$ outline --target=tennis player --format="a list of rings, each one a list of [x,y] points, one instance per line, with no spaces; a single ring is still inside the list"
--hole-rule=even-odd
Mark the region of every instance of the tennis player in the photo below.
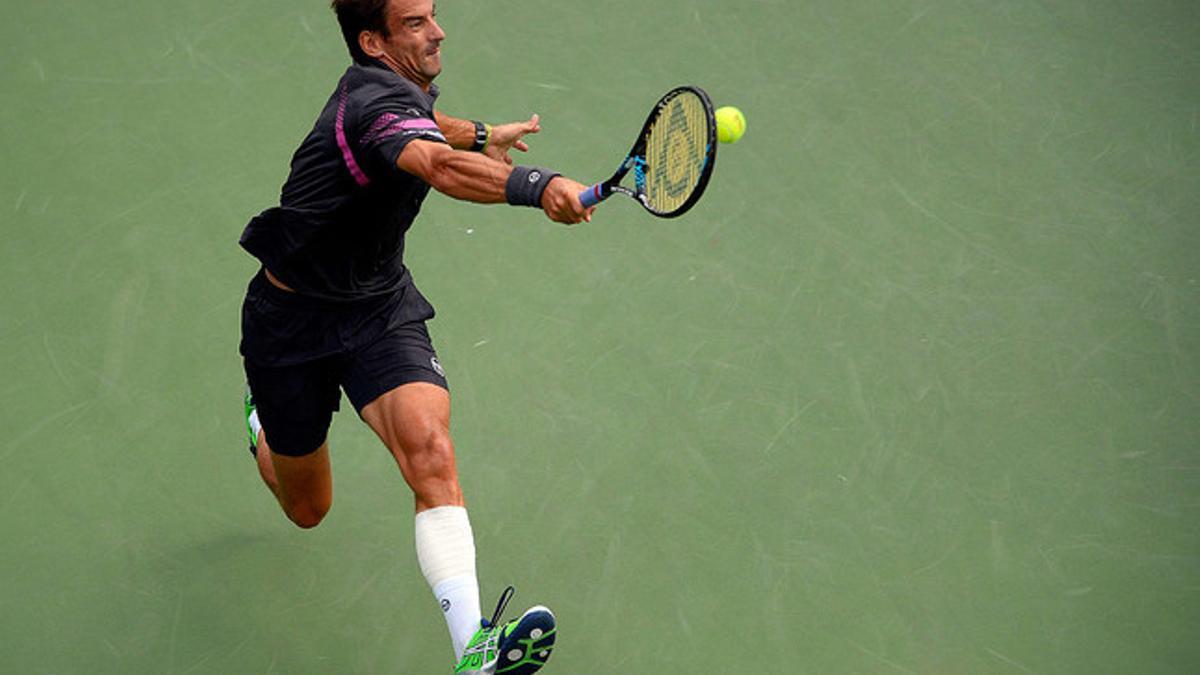
[[[547,169],[512,165],[509,150],[528,150],[524,137],[540,130],[538,118],[494,126],[452,117],[435,110],[444,34],[436,19],[433,0],[333,0],[334,9],[353,60],[293,158],[279,206],[265,210],[247,225],[239,243],[263,264],[249,284],[243,307],[241,350],[248,382],[246,413],[250,442],[261,476],[290,520],[304,529],[318,525],[332,505],[332,485],[327,433],[342,392],[391,452],[415,498],[415,538],[418,563],[446,619],[459,673],[534,673],[545,663],[555,639],[555,618],[548,608],[536,606],[509,623],[497,625],[513,589],[506,589],[490,621],[481,615],[473,534],[457,475],[454,446],[449,431],[450,401],[447,382],[425,326],[435,310],[417,288],[403,260],[404,238],[431,187],[460,200],[541,208],[550,219],[570,225],[591,219],[577,197],[586,187]]]

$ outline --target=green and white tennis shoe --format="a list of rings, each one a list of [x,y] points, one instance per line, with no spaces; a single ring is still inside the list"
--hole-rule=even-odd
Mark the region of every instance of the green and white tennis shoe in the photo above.
[[[244,406],[246,422],[246,429],[248,436],[250,454],[256,456],[257,452],[257,435],[254,428],[257,424],[257,413],[255,401],[248,384],[245,389],[244,400]]]
[[[503,594],[491,620],[481,620],[481,627],[466,646],[462,658],[454,672],[460,675],[530,675],[544,666],[552,651],[556,635],[556,619],[548,608],[541,606],[532,607],[518,618],[498,626],[498,619],[514,591],[510,585]]]

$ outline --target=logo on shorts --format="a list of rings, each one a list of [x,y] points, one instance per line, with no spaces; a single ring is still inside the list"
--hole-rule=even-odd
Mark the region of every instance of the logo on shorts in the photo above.
[[[440,604],[443,612],[448,612],[451,607],[451,601],[448,599],[443,599]]]
[[[436,356],[435,357],[431,357],[430,361],[433,368],[440,376],[445,377],[445,373],[443,368],[439,362]]]

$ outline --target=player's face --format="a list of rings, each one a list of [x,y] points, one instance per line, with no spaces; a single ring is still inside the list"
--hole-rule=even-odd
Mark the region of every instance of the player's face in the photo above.
[[[441,71],[440,44],[446,37],[436,20],[436,8],[433,0],[391,0],[388,6],[387,15],[389,34],[384,41],[385,61],[421,86],[428,86]]]

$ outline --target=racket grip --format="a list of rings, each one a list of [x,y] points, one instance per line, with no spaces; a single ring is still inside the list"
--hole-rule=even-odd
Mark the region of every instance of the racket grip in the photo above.
[[[584,208],[590,208],[607,198],[608,195],[604,193],[601,183],[597,183],[580,193],[579,198]]]

